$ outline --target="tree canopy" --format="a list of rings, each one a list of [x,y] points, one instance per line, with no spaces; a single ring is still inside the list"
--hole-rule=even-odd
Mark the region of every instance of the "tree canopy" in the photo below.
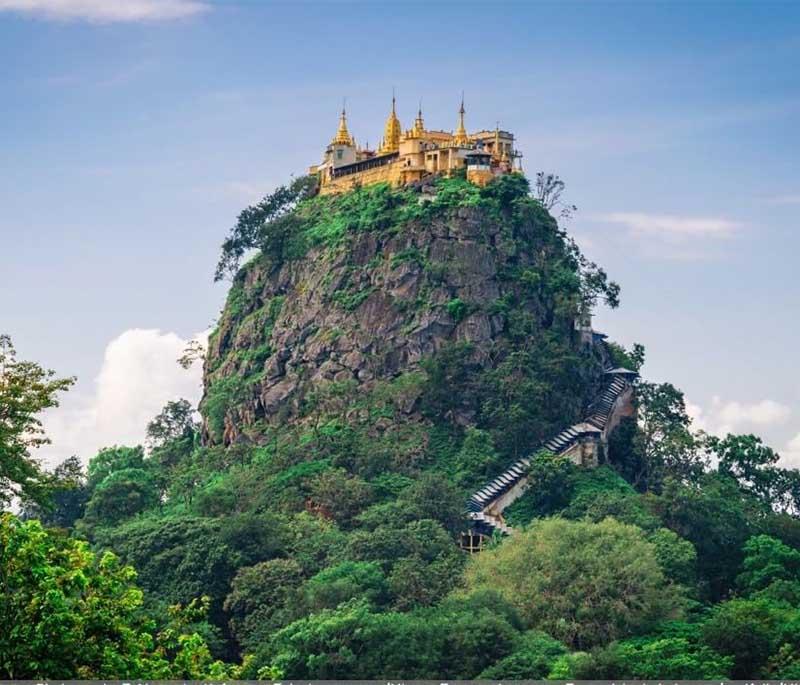
[[[0,335],[0,505],[6,506],[16,498],[40,502],[46,499],[48,478],[41,470],[30,450],[49,442],[44,432],[40,416],[42,411],[58,406],[58,394],[69,389],[74,382],[75,378],[57,378],[55,372],[44,368],[35,362],[19,360],[9,335]]]
[[[467,566],[465,577],[468,591],[495,589],[516,609],[529,626],[543,631],[578,649],[607,644],[613,640],[644,632],[661,620],[681,616],[684,604],[681,589],[667,581],[659,564],[655,548],[638,528],[607,519],[597,524],[553,518],[538,520],[497,548],[482,553]]]

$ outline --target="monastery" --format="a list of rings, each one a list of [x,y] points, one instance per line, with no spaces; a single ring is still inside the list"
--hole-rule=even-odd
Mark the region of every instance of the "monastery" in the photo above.
[[[468,180],[482,187],[498,174],[521,172],[521,154],[514,147],[514,135],[498,128],[468,133],[465,126],[465,111],[463,97],[458,114],[458,124],[455,131],[427,130],[420,109],[411,129],[403,131],[396,113],[396,102],[393,96],[391,111],[385,124],[383,137],[377,150],[361,148],[348,130],[346,112],[343,107],[337,132],[325,150],[322,162],[309,168],[309,173],[319,176],[321,195],[346,191],[360,185],[387,182],[396,187],[417,181],[434,174],[450,174],[459,169],[465,169]]]

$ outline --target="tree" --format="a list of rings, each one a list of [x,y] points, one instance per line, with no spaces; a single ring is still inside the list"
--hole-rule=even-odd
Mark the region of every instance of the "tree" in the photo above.
[[[537,516],[545,516],[553,514],[567,505],[571,499],[573,482],[571,477],[575,475],[577,468],[568,458],[557,456],[545,450],[539,450],[531,459],[528,469],[531,486],[527,497],[532,504]]]
[[[460,342],[446,345],[433,356],[420,361],[427,377],[421,398],[422,410],[432,420],[450,420],[462,411],[474,411],[472,398],[475,393],[476,375],[480,367],[472,358],[475,347],[469,343]]]
[[[43,504],[27,501],[23,502],[22,510],[26,519],[37,518],[47,525],[70,529],[84,514],[85,508],[89,496],[86,484],[86,476],[80,460],[77,456],[72,456],[63,461],[54,469],[50,486],[50,496],[48,501]]]
[[[144,450],[141,446],[133,447],[116,446],[101,449],[89,462],[87,472],[87,484],[91,493],[107,477],[115,472],[130,469],[148,470],[148,466],[146,462]]]
[[[738,587],[747,595],[764,590],[777,581],[800,582],[800,552],[767,535],[757,535],[748,539],[744,546],[745,557],[742,563],[742,571],[736,579]]]
[[[106,525],[115,523],[157,506],[159,502],[159,489],[151,473],[145,469],[135,468],[129,468],[115,471],[107,476],[95,487],[86,507],[85,523],[91,525]]]
[[[365,600],[352,600],[332,610],[326,609],[301,618],[275,634],[269,644],[258,651],[255,664],[271,665],[275,671],[290,679],[360,679],[391,678],[428,679],[444,677],[458,679],[474,678],[491,663],[507,655],[513,647],[516,631],[504,616],[466,602],[446,602],[440,607],[423,609],[406,613],[392,612],[376,613]]]
[[[701,585],[701,594],[710,599],[718,600],[732,589],[742,558],[742,546],[753,533],[756,514],[752,509],[754,503],[744,496],[732,479],[712,473],[703,476],[693,483],[682,483],[672,479],[666,479],[661,495],[647,495],[645,501],[655,514],[659,516],[665,526],[693,544],[697,554],[697,570]]]
[[[75,378],[55,378],[55,371],[43,369],[38,363],[18,360],[10,336],[0,334],[0,506],[7,506],[16,497],[40,503],[46,501],[48,477],[41,471],[37,462],[31,455],[31,450],[48,443],[39,415],[44,410],[58,406],[58,393],[68,390],[75,383]]]
[[[512,653],[496,662],[479,674],[478,679],[499,680],[544,680],[548,675],[555,660],[567,652],[566,646],[548,635],[540,631],[532,630],[524,633],[515,643],[515,647]]]
[[[641,498],[627,481],[612,468],[604,465],[593,469],[580,469],[570,463],[571,469],[565,483],[559,486],[569,500],[568,506],[560,511],[564,517],[572,519],[588,519],[595,522],[611,517],[623,523],[634,525],[647,531],[653,531],[660,527],[660,521],[645,506]],[[559,509],[553,509],[554,514]]]
[[[800,513],[800,472],[794,469],[784,469],[777,466],[780,457],[774,450],[763,444],[761,439],[753,435],[729,435],[724,438],[713,436],[707,436],[703,446],[708,453],[715,455],[718,461],[717,472],[735,479],[742,490],[756,497],[766,505],[778,511],[787,511],[791,513]]]
[[[766,599],[751,600],[745,599],[734,599],[714,606],[711,610],[709,617],[702,627],[702,634],[704,642],[719,653],[733,658],[734,664],[731,675],[735,679],[755,678],[761,675],[769,657],[775,652],[779,644],[781,632],[780,628],[786,619],[786,609]]]
[[[379,565],[373,562],[362,562],[346,561],[321,571],[304,584],[302,591],[306,608],[314,612],[324,609],[333,609],[345,602],[361,597],[378,606],[387,602],[389,592],[386,579]]]
[[[163,517],[145,516],[125,520],[113,526],[92,530],[96,547],[113,549],[123,560],[136,568],[140,585],[147,593],[148,599],[155,599],[164,604],[185,604],[202,595],[211,597],[210,620],[217,625],[224,625],[225,620],[222,614],[222,603],[229,589],[229,584],[241,562],[239,555],[221,540],[222,520],[189,516],[172,515]]]
[[[394,563],[389,578],[389,585],[394,599],[393,606],[400,610],[408,610],[414,608],[434,605],[444,596],[451,591],[458,582],[462,561],[453,555],[443,554],[431,560],[425,560],[421,555],[411,555],[398,560]]]
[[[299,563],[306,575],[310,576],[315,574],[333,562],[341,560],[341,547],[347,543],[347,538],[332,522],[313,516],[307,512],[302,512],[291,519],[287,525],[287,555]],[[345,558],[355,559],[349,556]]]
[[[495,549],[490,549],[472,559],[466,570],[466,585],[469,591],[493,588],[518,610],[529,627],[539,629],[576,648],[592,647],[645,631],[661,619],[682,614],[683,600],[678,588],[667,582],[659,565],[655,550],[640,529],[608,519],[598,524],[554,519],[540,519]]]
[[[422,474],[400,493],[397,499],[398,504],[407,508],[413,514],[410,520],[419,519],[429,519],[437,521],[448,531],[454,535],[461,533],[465,524],[463,508],[463,492],[453,484],[442,474],[428,472]]]
[[[577,209],[576,205],[563,204],[561,197],[565,187],[565,182],[556,175],[551,173],[537,172],[533,195],[550,213],[557,207],[561,206],[560,218],[569,219]]]
[[[667,476],[686,482],[697,478],[703,472],[705,463],[698,451],[698,445],[690,430],[691,420],[687,413],[683,394],[669,383],[657,384],[642,382],[637,385],[636,398],[639,421],[639,430],[634,439],[635,449],[641,457],[639,468],[632,474],[634,486],[658,491]]]
[[[199,426],[194,419],[194,409],[189,401],[183,399],[175,401],[169,401],[158,415],[148,423],[146,431],[146,441],[151,450],[161,448],[170,442],[187,438],[192,439]]]
[[[379,562],[386,572],[399,560],[408,557],[414,557],[425,564],[438,560],[447,559],[458,565],[463,558],[452,538],[438,522],[428,519],[422,519],[413,521],[399,528],[382,526],[372,531],[357,530],[348,535],[345,553],[349,559]],[[452,578],[453,586],[459,578]]]
[[[229,618],[229,624],[231,631],[239,643],[247,649],[254,650],[260,644],[266,641],[273,632],[291,622],[299,612],[298,599],[298,590],[303,580],[302,568],[295,561],[288,559],[273,559],[250,566],[240,568],[231,582],[230,591],[225,599],[223,607]]]
[[[113,524],[159,505],[161,496],[161,491],[152,462],[146,459],[142,446],[132,447],[116,446],[102,449],[89,462],[87,470],[87,482],[86,487],[89,498],[86,507],[86,514],[79,524],[83,534],[91,536],[92,527]]]
[[[239,214],[236,224],[222,246],[222,253],[215,272],[214,280],[218,281],[237,272],[244,256],[250,249],[260,249],[267,254],[280,260],[283,256],[287,233],[286,220],[291,220],[290,212],[301,201],[313,195],[316,191],[316,176],[303,176],[292,181],[289,185],[281,186],[271,194],[266,196],[257,204],[246,208]]]
[[[177,362],[182,368],[186,370],[190,369],[195,362],[204,362],[206,358],[207,352],[206,344],[196,339],[192,339],[187,344]]]
[[[461,447],[457,456],[456,471],[455,476],[459,484],[466,486],[473,486],[483,483],[487,478],[497,467],[499,458],[491,436],[488,432],[474,427],[468,427]]]
[[[347,527],[351,525],[355,516],[369,505],[373,497],[371,486],[360,478],[349,476],[344,469],[332,469],[322,473],[311,482],[310,489],[310,499],[313,505],[323,516],[330,517],[343,527]]]
[[[360,676],[364,671],[363,655],[364,649],[362,645],[366,638],[366,627],[371,618],[371,610],[367,602],[355,600],[332,610],[324,610],[316,614],[311,614],[292,623],[275,634],[269,644],[257,658],[257,663],[271,666],[285,677],[292,678],[346,679]]]
[[[656,556],[665,575],[670,581],[680,584],[687,588],[693,588],[696,582],[697,570],[697,553],[692,543],[680,537],[670,529],[660,528],[648,536],[648,541],[654,545]]]
[[[506,456],[517,458],[531,452],[547,435],[551,435],[563,426],[567,418],[577,420],[580,414],[581,376],[582,361],[575,352],[562,342],[551,336],[547,336],[534,348],[517,350],[510,353],[495,367],[482,372],[478,392],[481,399],[480,423],[490,429],[496,448]],[[532,397],[548,398],[546,402],[531,402]]]
[[[605,678],[614,679],[624,678],[650,680],[724,680],[729,678],[733,665],[733,659],[719,654],[709,647],[682,636],[657,636],[637,638],[616,643],[594,655],[591,661],[581,664],[581,672],[575,673],[573,677],[597,679]]]
[[[600,299],[611,309],[616,309],[620,302],[619,297],[621,289],[618,283],[609,280],[606,271],[595,263],[587,259],[581,252],[574,240],[568,239],[568,248],[577,266],[580,283],[580,314],[592,313]]]
[[[213,662],[206,646],[198,634],[186,634],[182,629],[185,625],[180,607],[174,607],[165,630],[157,634],[152,621],[142,614],[142,592],[135,584],[136,574],[132,567],[122,565],[114,554],[107,552],[97,557],[85,542],[47,532],[38,521],[22,521],[8,513],[0,516],[0,645],[0,677],[18,679],[66,678],[70,679],[185,678],[205,679],[212,674],[226,674],[229,670],[222,664]]]

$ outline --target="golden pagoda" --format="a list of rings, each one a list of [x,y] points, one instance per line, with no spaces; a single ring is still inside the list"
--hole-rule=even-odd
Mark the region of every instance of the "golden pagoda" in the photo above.
[[[388,183],[395,188],[433,176],[451,175],[459,170],[465,170],[467,179],[478,185],[485,185],[498,175],[513,172],[514,161],[522,156],[514,147],[514,135],[499,128],[468,133],[465,124],[465,108],[463,94],[458,114],[458,125],[455,132],[427,129],[423,118],[421,105],[411,128],[403,132],[397,113],[396,99],[393,93],[391,111],[385,122],[384,133],[377,151],[357,146],[354,138],[348,130],[346,110],[342,108],[336,134],[325,150],[322,162],[309,168],[309,172],[319,177],[321,194],[344,192],[355,187],[379,183]]]
[[[464,146],[469,144],[469,137],[465,127],[464,117],[465,113],[463,93],[462,95],[461,105],[459,111],[459,122],[453,139],[453,143],[458,146]]]
[[[387,118],[384,129],[384,135],[378,150],[378,154],[386,154],[398,151],[402,132],[401,125],[396,113],[396,100],[393,93],[392,102],[392,107],[390,115]]]
[[[354,141],[348,130],[346,118],[346,109],[343,107],[340,117],[338,129],[336,134],[332,140],[332,145],[341,145],[352,146],[354,145]]]

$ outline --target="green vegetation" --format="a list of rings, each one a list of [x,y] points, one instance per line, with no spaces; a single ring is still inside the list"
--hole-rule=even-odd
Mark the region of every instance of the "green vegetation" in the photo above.
[[[31,455],[30,450],[48,442],[37,414],[44,410],[58,406],[58,393],[68,390],[74,382],[73,378],[57,379],[54,372],[42,368],[39,364],[19,360],[10,338],[6,335],[0,335],[0,505],[6,507],[17,497],[38,502],[44,501],[47,490],[47,478]]]
[[[755,436],[712,437],[693,433],[681,391],[668,384],[637,383],[638,420],[625,419],[613,434],[601,467],[589,471],[539,449],[544,439],[579,418],[600,386],[604,362],[640,368],[645,350],[610,345],[609,356],[580,344],[573,323],[601,300],[616,307],[620,291],[600,268],[584,259],[519,175],[510,175],[480,189],[458,177],[438,180],[434,199],[377,185],[338,196],[313,197],[310,181],[302,178],[244,211],[224,246],[217,276],[235,273],[225,310],[210,340],[201,426],[187,401],[170,402],[147,427],[146,447],[115,446],[98,451],[84,470],[74,457],[46,475],[29,459],[39,415],[68,384],[32,365],[17,364],[7,338],[0,339],[0,494],[7,500],[22,495],[22,516],[4,515],[0,524],[0,625],[0,675],[10,678],[277,678],[704,679],[800,678],[800,478]],[[366,332],[364,300],[373,292],[399,330],[414,317],[460,322],[480,319],[501,332],[489,341],[456,335],[424,350],[418,366],[398,361],[373,375],[374,352],[362,349],[368,382],[337,370],[313,378],[299,363],[302,386],[270,416],[263,411],[263,380],[284,360],[285,320],[299,317],[293,298],[318,287],[338,319],[304,328],[303,334],[329,352]],[[522,455],[531,457],[529,490],[505,513],[518,532],[470,558],[459,547],[467,495]],[[427,242],[404,242],[404,230],[437,236],[453,227],[471,231],[469,241],[492,248],[499,275],[483,300],[447,285],[468,267],[456,259],[434,258]],[[382,280],[421,274],[420,288],[393,303]],[[306,254],[335,271],[329,278],[300,276]],[[261,252],[239,269],[242,257],[253,247]]]
[[[628,635],[646,632],[662,621],[680,617],[682,609],[681,589],[667,583],[654,548],[641,529],[608,518],[597,524],[583,521],[572,522],[553,518],[539,520],[500,546],[479,555],[466,571],[467,592],[496,591],[517,609],[527,626],[544,632],[572,647],[582,649],[604,645]]]
[[[135,585],[136,573],[132,567],[123,565],[110,551],[98,556],[88,550],[88,544],[47,532],[38,521],[22,522],[8,513],[0,516],[0,575],[3,591],[0,601],[0,615],[4,628],[0,636],[0,676],[11,679],[40,679],[51,673],[68,673],[81,679],[130,678],[198,679],[236,677],[239,671],[212,659],[207,645],[195,628],[202,631],[203,602],[192,602],[187,607],[172,606],[160,627],[140,612],[144,595]]]

